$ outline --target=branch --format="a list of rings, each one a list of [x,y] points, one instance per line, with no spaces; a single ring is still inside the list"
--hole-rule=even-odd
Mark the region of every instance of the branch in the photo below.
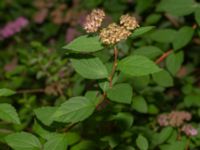
[[[168,55],[174,50],[171,49],[166,52],[155,61],[156,64],[160,64],[167,56],[168,58]]]
[[[43,89],[26,89],[24,90],[20,90],[16,91],[17,94],[30,93],[42,93],[46,91]]]
[[[115,45],[114,50],[114,61],[111,73],[109,77],[109,86],[112,87],[112,81],[116,70],[117,64],[118,51]]]

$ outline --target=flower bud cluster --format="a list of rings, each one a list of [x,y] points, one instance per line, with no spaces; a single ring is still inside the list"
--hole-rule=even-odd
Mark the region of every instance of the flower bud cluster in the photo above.
[[[95,9],[90,13],[92,14],[90,14],[86,17],[86,21],[84,25],[84,29],[85,29],[87,33],[97,32],[102,23],[103,19],[104,19],[105,15],[104,11],[100,9]]]
[[[119,42],[128,38],[131,34],[130,30],[134,30],[135,28],[139,27],[137,20],[133,17],[127,14],[126,15],[122,15],[120,19],[120,25],[115,24],[117,23],[112,23],[107,26],[107,27],[100,30],[100,38],[102,42],[103,43],[107,45],[113,45]],[[105,17],[105,15],[104,11],[99,9],[94,9],[91,14],[86,17],[86,21],[84,25],[84,29],[85,29],[87,33],[91,33],[99,31],[98,30],[101,26],[102,22]]]
[[[192,117],[192,116],[189,112],[183,111],[173,111],[167,114],[162,114],[158,116],[157,121],[160,126],[169,126],[176,127],[180,128],[182,132],[183,132],[188,136],[193,136],[197,135],[198,131],[190,125],[186,124],[185,125],[186,121],[190,121]]]

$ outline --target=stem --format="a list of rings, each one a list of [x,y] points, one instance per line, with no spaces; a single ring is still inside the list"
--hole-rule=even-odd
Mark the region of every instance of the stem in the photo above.
[[[189,150],[190,146],[190,138],[188,138],[187,141],[185,150]]]
[[[111,73],[109,77],[109,86],[112,87],[112,81],[116,70],[117,64],[118,50],[116,46],[114,48],[114,61]]]
[[[64,128],[62,132],[67,132],[76,126],[79,122],[75,123],[74,123],[65,128]]]
[[[169,50],[162,55],[162,56],[158,58],[155,62],[157,64],[161,63],[167,56],[168,58],[168,55],[174,50],[171,49]]]
[[[43,93],[44,91],[44,89],[27,89],[23,90],[19,90],[16,92],[17,94],[30,93]]]

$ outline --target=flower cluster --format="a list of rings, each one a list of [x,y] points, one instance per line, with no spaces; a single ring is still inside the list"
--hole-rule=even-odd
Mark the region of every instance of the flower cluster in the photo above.
[[[115,24],[117,23],[112,23],[107,26],[107,27],[102,29],[100,32],[100,38],[102,42],[103,43],[107,45],[112,45],[118,43],[119,41],[127,39],[127,37],[131,35],[131,34],[130,30],[134,30],[135,28],[139,27],[137,20],[133,17],[127,14],[126,15],[122,15],[120,19],[120,25]],[[97,32],[102,23],[103,19],[104,19],[105,15],[104,11],[99,9],[94,9],[96,10],[93,10],[91,14],[90,14],[86,17],[86,21],[84,25],[84,28],[88,34],[89,33]]]
[[[89,14],[86,18],[85,24],[84,25],[84,29],[85,29],[87,33],[97,32],[102,23],[103,19],[104,19],[105,15],[104,11],[100,9],[95,9],[90,13],[92,14]]]
[[[126,15],[122,15],[120,19],[120,24],[126,28],[128,30],[133,30],[138,27],[139,27],[139,25],[136,19],[136,18],[133,17],[127,14]]]
[[[171,113],[167,114],[162,114],[158,116],[158,122],[160,126],[169,126],[178,127],[182,125],[185,121],[187,121],[191,120],[191,114],[187,112],[183,111],[172,111]]]
[[[2,28],[0,30],[0,40],[2,40],[10,37],[19,32],[25,27],[28,25],[29,21],[24,17],[20,17],[18,18],[14,21],[12,21],[8,23]]]
[[[100,35],[101,39],[104,44],[113,44],[117,43],[122,40],[125,40],[131,33],[131,32],[127,30],[123,27],[116,24],[117,23],[113,23],[109,25],[108,26],[108,27],[101,30]]]
[[[186,121],[190,121],[192,117],[192,116],[189,112],[181,111],[173,111],[167,114],[162,114],[158,116],[157,121],[160,126],[169,126],[176,127],[180,128],[181,126],[181,131],[185,133],[185,134],[189,136],[193,136],[197,134],[198,131],[190,125],[185,124]]]

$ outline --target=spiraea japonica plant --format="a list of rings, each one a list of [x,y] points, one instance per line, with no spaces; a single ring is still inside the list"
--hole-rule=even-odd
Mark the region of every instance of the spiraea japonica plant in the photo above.
[[[143,88],[147,81],[152,80],[152,84],[156,83],[165,87],[171,87],[172,78],[170,74],[165,68],[163,61],[168,57],[168,63],[177,56],[179,61],[183,54],[176,54],[171,50],[164,52],[154,49],[150,55],[141,49],[133,53],[131,52],[131,48],[134,44],[134,40],[154,29],[155,30],[153,26],[140,26],[136,18],[128,14],[122,15],[117,22],[104,23],[106,16],[105,12],[100,9],[94,9],[86,18],[83,28],[86,34],[77,38],[63,47],[66,53],[63,57],[67,58],[74,71],[78,80],[80,80],[79,84],[74,87],[78,92],[79,88],[84,88],[83,92],[78,93],[68,99],[66,99],[54,106],[44,106],[33,110],[35,116],[33,129],[30,131],[11,133],[5,137],[5,141],[9,146],[15,150],[111,150],[180,150],[189,149],[191,140],[198,134],[198,130],[189,123],[192,117],[191,113],[184,111],[173,111],[166,113],[159,114],[158,110],[154,104],[155,102],[151,96],[151,90],[147,88],[141,91],[135,90]],[[0,117],[2,119],[16,124],[20,124],[20,120],[14,108],[8,104],[0,104],[0,109],[2,113]],[[0,96],[10,96],[16,93],[7,89],[0,89]],[[162,91],[162,88],[154,89],[154,92]],[[145,97],[148,97],[150,105],[148,105]],[[134,120],[138,120],[138,124],[134,126]],[[172,66],[171,72],[173,75],[173,69],[177,66]],[[147,115],[154,115],[149,119]],[[148,118],[149,124],[145,123]],[[143,117],[147,119],[139,119]],[[16,130],[19,130],[16,125]]]

